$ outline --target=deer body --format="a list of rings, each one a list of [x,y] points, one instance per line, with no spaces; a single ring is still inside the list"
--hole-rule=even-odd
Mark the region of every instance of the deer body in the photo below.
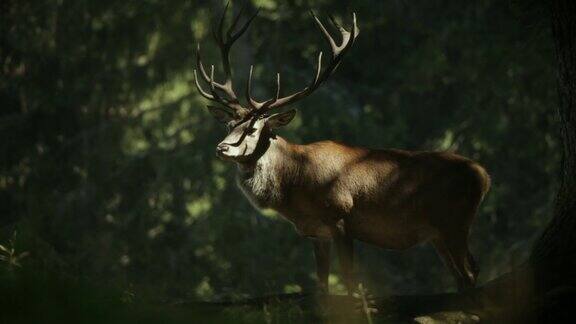
[[[353,287],[351,240],[355,239],[389,249],[402,250],[431,240],[441,256],[452,270],[461,288],[473,285],[478,272],[468,249],[468,232],[479,205],[489,188],[490,178],[484,169],[473,161],[452,153],[442,152],[412,152],[400,150],[375,150],[348,146],[330,141],[318,142],[306,145],[292,144],[280,137],[271,134],[260,136],[265,138],[256,150],[261,152],[256,160],[239,163],[238,184],[249,200],[258,208],[270,208],[278,212],[292,223],[299,234],[323,242],[347,240],[348,260],[344,262],[345,283]],[[320,278],[328,277],[326,272],[318,274]]]
[[[343,222],[353,238],[389,249],[405,249],[420,243],[462,231],[466,232],[472,221],[479,203],[489,187],[489,179],[484,169],[474,162],[452,153],[430,152],[411,152],[399,150],[373,150],[348,146],[330,141],[319,142],[307,145],[295,145],[275,135],[265,153],[255,162],[241,165],[238,183],[243,192],[257,207],[274,209],[294,224],[298,233],[303,236],[325,240],[334,239],[338,222]]]
[[[300,235],[313,239],[320,289],[327,290],[331,242],[336,245],[344,281],[350,294],[354,288],[353,263],[353,243],[355,239],[386,248],[402,250],[423,242],[430,241],[451,271],[461,289],[475,285],[478,269],[468,249],[469,229],[479,205],[489,188],[490,180],[485,170],[475,162],[455,154],[444,152],[412,152],[400,150],[378,150],[349,146],[331,141],[318,142],[306,145],[293,144],[274,134],[274,129],[288,124],[296,114],[294,110],[270,114],[309,95],[331,76],[352,46],[359,33],[354,14],[352,28],[350,32],[333,21],[342,41],[338,44],[316,16],[312,13],[314,20],[330,46],[332,54],[326,67],[322,67],[322,52],[319,56],[314,80],[303,89],[286,96],[280,96],[280,74],[277,75],[276,97],[260,102],[251,97],[252,68],[246,85],[246,105],[240,102],[233,87],[229,51],[233,44],[247,28],[256,15],[252,15],[244,25],[234,32],[240,16],[234,19],[228,32],[223,31],[225,15],[220,19],[219,28],[214,34],[222,55],[222,68],[226,77],[225,82],[215,82],[213,65],[208,73],[201,62],[199,47],[196,62],[200,73],[194,72],[196,86],[202,96],[220,105],[207,107],[218,120],[227,124],[230,133],[217,145],[217,155],[222,159],[234,162],[239,166],[238,184],[249,200],[257,207],[276,210],[293,224]],[[201,87],[199,79],[209,85],[208,92]]]

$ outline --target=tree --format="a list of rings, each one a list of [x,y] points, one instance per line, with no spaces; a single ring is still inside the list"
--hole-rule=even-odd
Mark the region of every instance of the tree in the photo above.
[[[535,272],[536,294],[552,295],[556,300],[552,303],[576,296],[576,241],[573,237],[576,233],[576,2],[569,0],[555,0],[550,2],[550,15],[558,69],[558,92],[559,98],[558,111],[562,152],[562,158],[560,168],[560,187],[557,193],[553,218],[533,248],[530,262]],[[556,309],[556,305],[551,305]]]
[[[558,113],[560,124],[560,133],[562,145],[562,158],[560,170],[560,187],[557,194],[554,217],[534,247],[531,259],[534,264],[540,264],[553,259],[563,258],[567,265],[571,265],[573,271],[575,263],[569,261],[576,261],[565,257],[576,254],[576,241],[572,238],[576,230],[576,98],[576,3],[568,0],[556,0],[551,2],[551,20],[558,64],[558,92],[559,96]]]

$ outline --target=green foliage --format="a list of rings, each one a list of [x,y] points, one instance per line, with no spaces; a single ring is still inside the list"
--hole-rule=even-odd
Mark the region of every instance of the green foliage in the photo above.
[[[196,299],[231,298],[311,288],[315,285],[311,244],[298,237],[291,226],[273,213],[257,213],[234,186],[234,166],[215,159],[214,148],[225,132],[207,113],[204,102],[191,85],[194,47],[201,41],[206,62],[217,65],[219,57],[209,37],[210,21],[221,9],[222,1],[50,1],[37,2],[11,1],[0,5],[0,106],[0,239],[2,260],[40,271],[52,271],[117,287],[130,299],[145,296]],[[555,102],[551,42],[547,29],[526,27],[503,1],[364,1],[356,2],[254,0],[263,10],[234,53],[236,84],[243,86],[249,64],[255,64],[256,95],[272,94],[274,72],[282,72],[286,91],[297,89],[311,77],[314,53],[326,47],[307,13],[310,6],[318,13],[331,13],[346,23],[353,9],[358,14],[361,34],[353,50],[327,85],[298,105],[300,115],[281,135],[300,143],[331,138],[362,146],[453,150],[482,162],[492,176],[493,186],[473,227],[472,250],[478,257],[483,281],[498,275],[524,259],[530,245],[550,215],[558,157],[554,111]],[[446,270],[428,246],[397,254],[359,244],[358,271],[373,294],[442,291],[454,286]],[[20,233],[11,245],[8,241],[15,229]]]

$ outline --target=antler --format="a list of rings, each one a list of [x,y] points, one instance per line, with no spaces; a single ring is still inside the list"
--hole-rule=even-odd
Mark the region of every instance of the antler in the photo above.
[[[319,53],[315,76],[311,83],[303,89],[290,95],[279,98],[280,90],[280,74],[277,74],[277,81],[276,96],[263,102],[259,102],[252,98],[251,93],[251,89],[252,73],[253,67],[251,67],[246,89],[246,98],[251,107],[261,113],[291,104],[309,95],[321,85],[335,70],[339,65],[344,55],[352,46],[359,33],[357,25],[355,12],[353,15],[353,21],[352,30],[349,32],[341,26],[330,16],[330,20],[335,27],[339,30],[343,41],[338,45],[316,15],[311,10],[310,12],[317,25],[331,47],[332,57],[326,69],[322,72],[322,52]]]
[[[311,83],[303,89],[284,97],[280,97],[280,73],[277,74],[277,84],[275,97],[262,102],[253,99],[251,95],[251,87],[253,71],[253,66],[251,66],[246,88],[246,99],[251,109],[250,110],[242,106],[237,97],[232,84],[232,74],[229,56],[230,49],[234,43],[247,29],[258,13],[258,9],[235,34],[234,30],[239,20],[246,7],[244,6],[233,20],[228,30],[224,33],[225,16],[229,6],[228,2],[220,19],[217,30],[214,28],[214,37],[220,49],[222,60],[222,66],[226,78],[223,83],[215,82],[214,77],[214,65],[210,66],[210,75],[206,72],[201,59],[200,46],[197,47],[197,67],[203,80],[209,84],[209,92],[204,90],[199,82],[196,69],[194,71],[195,84],[201,95],[208,99],[219,103],[235,112],[240,117],[246,117],[248,113],[259,114],[291,104],[311,94],[332,74],[339,65],[344,55],[352,46],[359,33],[355,12],[353,16],[353,23],[351,31],[348,31],[341,26],[330,16],[330,20],[335,27],[340,32],[342,40],[339,46],[312,10],[310,12],[320,30],[329,44],[332,52],[332,57],[326,69],[322,72],[322,52],[319,53],[315,76]]]
[[[200,45],[197,46],[196,64],[202,78],[210,87],[209,93],[203,89],[199,82],[196,69],[194,69],[194,77],[196,86],[201,95],[208,99],[216,102],[235,111],[239,115],[244,115],[249,111],[241,105],[235,92],[233,87],[231,66],[229,56],[230,50],[235,41],[246,31],[252,21],[258,15],[258,9],[235,34],[234,31],[243,12],[246,6],[242,8],[237,16],[233,20],[231,25],[224,35],[224,25],[226,13],[229,6],[228,1],[220,19],[217,30],[215,28],[213,35],[220,49],[222,61],[222,65],[225,75],[225,81],[221,83],[214,81],[214,66],[212,65],[210,71],[210,75],[208,75],[202,61],[200,53]],[[218,91],[222,92],[226,97],[221,96]]]

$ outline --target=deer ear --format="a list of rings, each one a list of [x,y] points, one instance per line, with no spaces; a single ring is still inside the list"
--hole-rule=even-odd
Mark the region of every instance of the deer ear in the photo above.
[[[233,113],[223,108],[215,106],[207,106],[208,109],[212,116],[220,122],[223,123],[227,123],[231,120],[232,120],[234,116]]]
[[[289,111],[278,113],[272,115],[267,118],[266,123],[271,129],[276,128],[287,125],[294,117],[296,113],[296,110],[289,110]]]

